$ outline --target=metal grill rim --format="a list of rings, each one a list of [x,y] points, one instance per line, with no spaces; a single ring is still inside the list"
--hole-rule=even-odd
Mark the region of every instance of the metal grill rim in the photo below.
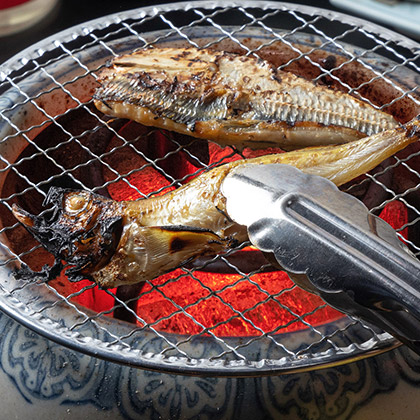
[[[397,346],[398,342],[389,336],[357,321],[350,319],[347,325],[330,333],[320,331],[304,319],[308,314],[295,314],[291,308],[286,309],[319,337],[306,347],[290,350],[272,337],[273,331],[266,332],[255,326],[251,320],[244,318],[244,311],[238,311],[215,293],[221,301],[260,332],[262,336],[248,337],[248,341],[234,345],[210,331],[216,327],[205,327],[192,317],[202,331],[194,336],[179,338],[155,329],[153,323],[148,323],[135,314],[141,325],[134,328],[118,325],[125,334],[119,334],[101,322],[102,313],[88,315],[71,301],[72,295],[62,296],[51,285],[38,283],[35,279],[31,285],[15,287],[9,290],[1,284],[0,308],[18,321],[53,340],[74,349],[107,359],[140,367],[183,373],[204,373],[213,375],[245,375],[268,374],[310,369],[322,364],[346,363],[353,358],[367,357],[375,353]],[[260,2],[200,2],[180,3],[138,9],[94,20],[62,32],[37,44],[8,61],[0,67],[0,91],[9,83],[23,94],[22,100],[0,110],[0,115],[15,131],[2,138],[0,144],[23,135],[29,144],[38,147],[27,134],[34,130],[42,130],[44,125],[55,124],[69,137],[69,141],[77,141],[84,136],[85,132],[76,136],[66,130],[57,120],[71,110],[84,109],[103,126],[107,123],[88,108],[89,102],[82,102],[68,90],[74,84],[88,76],[96,77],[96,73],[104,64],[89,69],[77,55],[90,42],[94,46],[101,46],[113,55],[118,55],[107,42],[109,27],[121,25],[121,29],[116,29],[111,35],[126,30],[145,44],[149,42],[132,27],[159,17],[172,30],[192,44],[185,28],[192,27],[195,22],[180,28],[173,24],[165,14],[182,10],[196,12],[198,23],[209,22],[225,36],[237,43],[235,36],[247,28],[247,23],[230,32],[212,20],[220,14],[233,9],[240,11],[264,30],[273,31],[262,22],[268,14],[289,13],[304,20],[300,15],[312,16],[312,20],[303,23],[303,27],[311,26],[317,31],[316,23],[321,19],[338,20],[354,27],[352,31],[359,31],[376,40],[379,48],[387,49],[398,57],[396,50],[387,42],[380,39],[392,33],[395,40],[394,44],[413,51],[413,58],[409,58],[392,68],[389,73],[407,65],[419,72],[417,43],[371,23],[334,12],[288,3]],[[77,105],[58,115],[51,115],[36,104],[36,100],[56,89],[64,91]],[[251,360],[239,351],[265,337],[287,354],[278,360],[272,359]],[[44,114],[46,121],[22,130],[6,115],[17,108],[31,103],[36,110]],[[58,300],[40,308],[29,308],[16,297],[26,288],[46,289],[55,294]],[[66,58],[73,60],[83,73],[61,83],[45,69]],[[19,86],[21,81],[38,73],[44,74],[55,86],[34,96],[28,96]],[[182,348],[198,338],[220,344],[221,348],[210,357],[193,357]],[[350,329],[355,325],[370,332],[371,338],[361,343],[352,342],[345,346],[338,346],[333,340],[334,336]],[[148,329],[168,346],[157,353],[140,350],[132,345]],[[78,320],[70,326],[62,325],[51,317],[49,312],[60,305],[67,305],[73,309]],[[104,159],[104,154],[97,155],[87,148],[86,152],[91,158],[83,165],[89,165],[91,161],[99,162],[116,174],[117,178],[125,181],[131,187],[141,193],[138,189],[127,180],[127,174],[119,174]],[[9,249],[6,243],[0,243],[6,254],[13,256],[0,261],[0,267],[4,272],[13,261],[21,262],[25,253],[33,252],[33,248],[18,254]],[[9,161],[2,156],[0,173],[12,170],[22,177],[18,168],[21,162]],[[157,290],[176,307],[179,313],[190,316],[185,307],[179,305],[161,291],[164,285],[149,283],[151,290]],[[153,166],[157,165],[114,129],[114,135],[123,142],[120,147],[130,146]],[[368,178],[395,196],[391,199],[403,200],[410,190],[397,195],[378,179],[376,174]],[[59,166],[48,154],[52,151],[38,148],[40,153],[57,165],[63,174],[68,175],[80,167],[68,169]],[[414,155],[398,160],[393,165],[405,165],[420,178],[420,174],[406,164]],[[337,41],[341,36],[332,38],[322,33],[326,41],[319,48],[331,43],[343,47]],[[94,327],[96,338],[84,334],[83,329],[87,324]],[[66,44],[84,39],[84,46],[71,50]],[[233,284],[244,281],[252,282],[249,275],[235,268],[241,279]],[[261,18],[255,18],[247,9],[258,9],[267,13]],[[409,96],[418,103],[414,86],[411,92],[402,90],[401,97]],[[309,350],[327,342],[331,347],[311,354]],[[45,193],[37,183],[25,180],[33,188],[45,197]],[[118,304],[130,309],[112,291],[107,291]],[[276,297],[254,282],[257,288],[271,300]],[[54,49],[63,53],[44,62],[45,55],[51,54]],[[11,209],[9,202],[16,194],[1,199],[2,204]],[[181,276],[190,275],[205,288],[204,284],[185,268]],[[419,216],[399,231],[420,220],[420,213],[414,206],[413,211]],[[294,61],[303,58],[311,61],[310,52],[300,54]],[[350,60],[339,65],[361,59],[344,50]],[[334,79],[336,68],[321,71]],[[15,228],[16,224],[0,228],[0,234]],[[284,37],[274,34],[274,40],[281,39],[285,43],[290,34],[286,33]],[[343,86],[356,95],[359,87]],[[381,73],[375,76],[390,83],[394,83]],[[87,286],[75,293],[82,293],[94,286]],[[94,33],[104,30],[105,34],[101,38]],[[173,179],[172,183],[175,187],[181,180]],[[138,13],[139,23],[134,20],[133,15]],[[64,143],[59,143],[52,148],[58,149]],[[34,64],[33,68],[25,69],[29,64]],[[410,243],[419,252],[417,244]],[[384,172],[389,171],[392,165],[385,168]],[[23,74],[18,68],[23,65]],[[385,104],[377,108],[384,108],[389,104]],[[223,322],[229,322],[233,316]],[[95,187],[103,188],[106,184]]]

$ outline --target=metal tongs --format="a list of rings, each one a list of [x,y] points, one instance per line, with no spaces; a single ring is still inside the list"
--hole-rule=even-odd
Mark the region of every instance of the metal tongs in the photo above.
[[[365,206],[357,199],[339,190],[331,181],[316,175],[308,175],[293,167],[281,164],[261,165],[250,164],[238,167],[227,176],[222,185],[222,191],[227,200],[227,213],[234,221],[247,227],[251,243],[266,254],[269,260],[288,272],[297,285],[320,296],[330,305],[343,312],[371,323],[390,333],[420,355],[420,263],[398,238],[394,230],[383,220],[370,214]]]

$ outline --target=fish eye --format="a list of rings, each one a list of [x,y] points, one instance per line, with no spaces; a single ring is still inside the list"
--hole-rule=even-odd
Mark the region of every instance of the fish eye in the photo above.
[[[71,213],[77,213],[82,211],[85,210],[89,202],[89,197],[84,194],[81,194],[77,193],[79,194],[74,194],[68,197],[65,201],[65,211]]]

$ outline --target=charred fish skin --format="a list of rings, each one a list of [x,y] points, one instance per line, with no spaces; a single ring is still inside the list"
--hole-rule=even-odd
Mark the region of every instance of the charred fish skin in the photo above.
[[[59,261],[64,260],[72,269],[75,279],[95,271],[106,265],[114,254],[117,248],[122,232],[122,216],[119,203],[86,191],[72,191],[52,186],[44,202],[44,206],[53,206],[53,214],[42,217],[31,215],[15,204],[12,208],[13,214],[36,239]]]
[[[161,128],[215,141],[223,145],[234,145],[238,148],[277,146],[287,149],[318,145],[343,143],[393,128],[398,124],[393,117],[350,95],[320,86],[289,73],[275,69],[270,63],[261,59],[206,49],[186,48],[155,48],[142,50],[114,59],[110,67],[102,71],[98,81],[100,85],[94,96],[96,107],[104,113],[116,117],[129,118],[145,125]]]
[[[381,162],[420,138],[420,121],[416,119],[404,126],[342,145],[317,147],[227,163],[202,174],[183,186],[164,195],[136,201],[116,202],[85,191],[52,190],[47,201],[56,208],[53,217],[32,216],[17,206],[12,207],[14,215],[58,260],[62,259],[73,266],[70,273],[77,280],[84,276],[90,278],[103,287],[112,287],[146,281],[177,268],[186,262],[203,255],[213,255],[231,249],[247,239],[247,229],[230,219],[226,211],[226,201],[221,188],[224,179],[230,171],[242,164],[269,164],[276,163],[293,165],[306,173],[319,175],[329,179],[339,186],[371,170]]]

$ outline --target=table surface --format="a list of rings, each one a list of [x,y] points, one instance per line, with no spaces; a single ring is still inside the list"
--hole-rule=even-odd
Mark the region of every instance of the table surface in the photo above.
[[[20,51],[36,42],[65,29],[89,20],[114,13],[136,8],[158,4],[168,3],[168,1],[161,1],[129,0],[120,1],[98,0],[59,0],[57,6],[49,15],[32,27],[17,34],[0,38],[1,47],[0,52],[0,64]],[[303,4],[326,9],[338,11],[342,11],[331,5],[329,0],[288,0],[289,3]],[[175,0],[171,3],[179,2]]]

